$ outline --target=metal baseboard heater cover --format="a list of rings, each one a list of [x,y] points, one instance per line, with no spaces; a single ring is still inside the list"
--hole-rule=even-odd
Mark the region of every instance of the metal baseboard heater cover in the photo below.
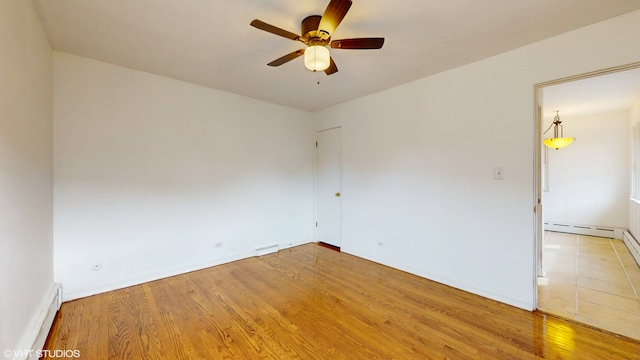
[[[626,231],[625,231],[623,235],[623,239],[622,239],[627,247],[630,251],[636,262],[640,267],[640,243],[630,232]]]
[[[277,244],[273,244],[254,249],[254,252],[255,256],[262,256],[273,253],[277,253],[279,250],[279,245]]]
[[[622,239],[622,236],[624,229],[602,226],[583,225],[549,221],[544,223],[544,229],[547,231],[551,231],[568,233],[608,238],[618,239]]]

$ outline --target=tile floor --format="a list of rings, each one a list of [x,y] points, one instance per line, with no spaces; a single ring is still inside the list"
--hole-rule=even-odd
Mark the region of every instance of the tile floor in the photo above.
[[[640,339],[640,268],[622,240],[609,239],[580,235],[551,232],[545,232],[544,253],[544,265],[547,277],[538,279],[538,308],[542,311],[568,318],[636,339]]]

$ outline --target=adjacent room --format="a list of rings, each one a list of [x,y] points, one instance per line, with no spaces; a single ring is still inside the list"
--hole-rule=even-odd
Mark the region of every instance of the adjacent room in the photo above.
[[[542,154],[542,127],[550,121],[540,108],[539,89],[571,80],[640,67],[640,0],[578,0],[505,3],[497,0],[448,2],[409,0],[402,2],[331,0],[306,1],[44,0],[4,0],[0,2],[0,254],[0,284],[11,295],[0,299],[0,348],[5,358],[228,358],[572,358],[594,354],[604,359],[628,358],[640,352],[640,342],[629,333],[604,330],[562,313],[539,311],[539,278],[544,276],[544,232],[542,198],[549,214],[570,216],[551,219],[560,225],[605,225],[618,228],[623,246],[631,255],[640,235],[640,211],[636,210],[637,178],[638,101],[626,115],[628,157],[621,164],[631,170],[614,197],[625,202],[608,221],[573,221],[585,215],[590,200],[580,196],[548,205],[563,179],[545,178],[559,162]],[[574,144],[552,155],[562,155],[586,143],[570,112],[559,109],[566,136],[576,137]],[[610,120],[624,116],[610,111]]]
[[[635,338],[640,338],[640,303],[637,296],[640,291],[640,255],[637,244],[628,233],[635,233],[630,223],[636,221],[630,210],[637,205],[638,169],[636,161],[638,153],[637,116],[640,105],[640,67],[589,76],[543,87],[542,92],[545,138],[554,138],[553,122],[558,122],[561,126],[556,137],[573,140],[567,147],[557,148],[542,146],[542,203],[545,233],[543,240],[543,253],[538,284],[538,309]]]

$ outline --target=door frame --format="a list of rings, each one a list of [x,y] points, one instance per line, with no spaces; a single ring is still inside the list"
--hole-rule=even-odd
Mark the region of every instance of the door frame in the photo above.
[[[534,84],[534,107],[533,111],[534,123],[534,190],[533,188],[534,198],[533,210],[534,216],[534,227],[533,231],[534,245],[534,271],[533,288],[535,309],[538,309],[538,277],[545,275],[543,266],[544,250],[544,223],[542,198],[543,192],[542,166],[543,128],[543,106],[542,102],[543,90],[546,87],[579,80],[616,73],[618,72],[640,68],[640,62],[634,62],[634,63],[612,67],[540,83]]]
[[[318,139],[320,133],[333,130],[340,129],[340,193],[342,193],[342,125],[325,128],[315,130],[316,135],[315,170],[314,168],[315,173],[314,196],[315,203],[314,210],[314,219],[315,223],[314,230],[314,237],[316,241],[320,241],[318,221],[319,215],[319,194],[318,189],[319,185],[318,158]],[[342,244],[342,209],[340,209],[340,245]],[[335,246],[338,248],[340,248],[340,246]],[[342,199],[339,201],[342,202]]]

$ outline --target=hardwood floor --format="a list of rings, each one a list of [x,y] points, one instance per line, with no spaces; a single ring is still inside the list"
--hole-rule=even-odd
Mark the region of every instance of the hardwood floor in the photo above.
[[[536,312],[525,311],[314,244],[308,244],[258,258],[252,258],[65,303],[58,314],[45,346],[47,350],[79,350],[82,359],[448,359],[631,359],[640,355],[640,342],[593,329],[570,321]]]
[[[640,340],[640,269],[623,242],[618,240],[563,233],[547,232],[545,236],[544,268],[547,273],[545,278],[540,278],[538,282],[539,299],[538,306],[540,310],[575,320]]]

